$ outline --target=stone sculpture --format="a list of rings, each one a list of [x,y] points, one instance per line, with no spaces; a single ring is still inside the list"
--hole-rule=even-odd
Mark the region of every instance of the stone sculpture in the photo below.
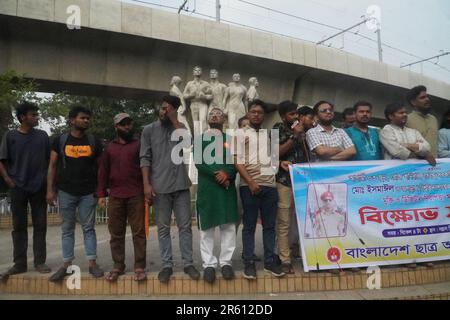
[[[188,82],[186,86],[184,91],[183,96],[186,102],[190,102],[190,108],[194,125],[194,134],[199,134],[203,132],[207,129],[207,120],[208,104],[213,98],[211,87],[209,83],[203,80],[201,80],[202,70],[199,66],[195,66],[193,70],[194,79]]]
[[[231,129],[236,129],[238,126],[238,120],[246,114],[246,109],[244,103],[246,99],[247,91],[246,87],[240,83],[240,75],[235,73],[232,77],[233,82],[230,82],[225,92],[223,103],[225,110],[224,110],[228,117],[228,127]]]

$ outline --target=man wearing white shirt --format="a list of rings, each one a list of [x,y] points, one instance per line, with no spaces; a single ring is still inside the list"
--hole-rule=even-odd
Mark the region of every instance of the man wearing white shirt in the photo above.
[[[431,149],[430,145],[417,130],[405,126],[408,118],[407,112],[404,104],[400,102],[396,102],[387,106],[385,110],[385,117],[390,123],[383,128],[380,133],[380,140],[385,149],[384,154],[384,160],[397,159],[405,160],[410,158],[425,159],[433,166],[437,163],[430,151]]]
[[[391,122],[383,128],[380,133],[380,140],[385,149],[384,154],[384,159],[399,159],[404,160],[411,159],[426,159],[432,166],[436,166],[436,161],[430,150],[431,150],[430,144],[425,140],[418,130],[406,127],[408,117],[406,109],[403,103],[399,102],[389,104],[384,111],[386,119]],[[406,266],[412,268],[417,268],[417,263],[411,263]],[[433,263],[429,262],[424,264],[428,267],[434,267]]]

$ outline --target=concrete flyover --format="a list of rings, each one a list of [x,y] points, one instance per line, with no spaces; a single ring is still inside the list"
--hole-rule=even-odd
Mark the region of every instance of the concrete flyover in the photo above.
[[[113,0],[0,0],[0,72],[11,69],[35,79],[41,84],[41,90],[53,92],[64,90],[74,94],[148,98],[157,97],[168,91],[171,75],[181,75],[185,85],[192,77],[192,68],[196,65],[203,66],[204,78],[208,78],[210,68],[219,69],[221,82],[228,83],[233,73],[239,72],[245,85],[249,76],[258,76],[261,98],[274,105],[284,99],[293,99],[299,103],[311,105],[320,98],[334,101],[338,112],[360,99],[372,101],[375,107],[375,116],[383,119],[383,109],[387,103],[403,98],[407,88],[420,84],[426,85],[432,97],[436,113],[442,114],[450,103],[450,84],[402,69],[341,51],[290,38],[177,14]],[[81,8],[81,30],[69,30],[65,24],[69,16],[66,12],[68,6],[74,4]],[[274,112],[268,119],[268,125],[278,118]]]

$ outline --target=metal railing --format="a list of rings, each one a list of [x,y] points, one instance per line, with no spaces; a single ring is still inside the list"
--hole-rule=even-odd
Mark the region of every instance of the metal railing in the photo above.
[[[8,194],[0,194],[0,217],[11,217],[11,206],[10,199]],[[108,221],[108,197],[106,200],[106,204],[105,208],[96,207],[96,224],[106,224]],[[49,216],[54,215],[59,215],[59,210],[58,206],[47,206],[47,213]],[[196,199],[191,199],[191,207],[192,217],[195,221],[196,217],[196,212],[195,205]],[[153,225],[155,222],[154,212],[152,210],[150,213],[150,225]],[[28,207],[28,211],[30,212],[32,208]],[[175,220],[174,216],[172,220]]]
[[[1,194],[0,195],[0,216],[9,215],[10,213],[10,204],[7,195]]]
[[[9,196],[6,194],[0,194],[0,217],[11,217],[11,205]],[[107,206],[104,208],[96,208],[96,224],[102,224],[107,223],[108,219],[107,210]],[[50,218],[51,215],[55,216],[59,215],[59,206],[47,206],[47,214]],[[31,208],[32,207],[28,206],[28,212],[31,212]]]

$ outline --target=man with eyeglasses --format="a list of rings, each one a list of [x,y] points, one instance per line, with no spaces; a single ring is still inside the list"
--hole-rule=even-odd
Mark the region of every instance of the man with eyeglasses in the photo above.
[[[332,103],[325,101],[320,101],[312,108],[317,118],[318,122],[317,126],[307,131],[306,135],[308,146],[315,156],[317,161],[344,161],[353,158],[356,154],[356,150],[352,141],[345,131],[342,129],[334,127],[332,124],[334,117],[334,107]]]
[[[218,107],[213,107],[208,114],[208,122],[210,129],[194,139],[202,139],[194,144],[194,156],[198,173],[197,207],[198,225],[200,232],[200,250],[203,263],[205,281],[212,284],[216,278],[215,268],[219,264],[223,278],[227,280],[232,280],[235,276],[232,266],[232,258],[236,245],[236,223],[239,218],[237,207],[237,199],[235,182],[236,172],[229,150],[229,146],[226,141],[226,135],[223,131],[225,116],[222,110]],[[218,258],[214,255],[215,231],[217,226],[220,230],[220,254]]]
[[[241,152],[235,155],[235,166],[241,177],[240,186],[240,191],[243,207],[243,227],[242,236],[244,260],[244,278],[251,280],[255,280],[257,276],[254,257],[255,241],[255,233],[258,215],[260,214],[263,228],[264,264],[264,270],[277,277],[281,277],[285,275],[275,256],[275,230],[277,209],[278,195],[276,187],[275,172],[271,165],[264,162],[260,155],[267,155],[268,149],[265,148],[264,134],[268,134],[261,127],[264,120],[266,109],[266,104],[260,100],[255,100],[250,103],[248,113],[248,117],[250,124],[239,144]],[[237,136],[238,142],[240,135],[245,133],[238,131]],[[257,147],[259,152],[251,152],[257,149]]]

